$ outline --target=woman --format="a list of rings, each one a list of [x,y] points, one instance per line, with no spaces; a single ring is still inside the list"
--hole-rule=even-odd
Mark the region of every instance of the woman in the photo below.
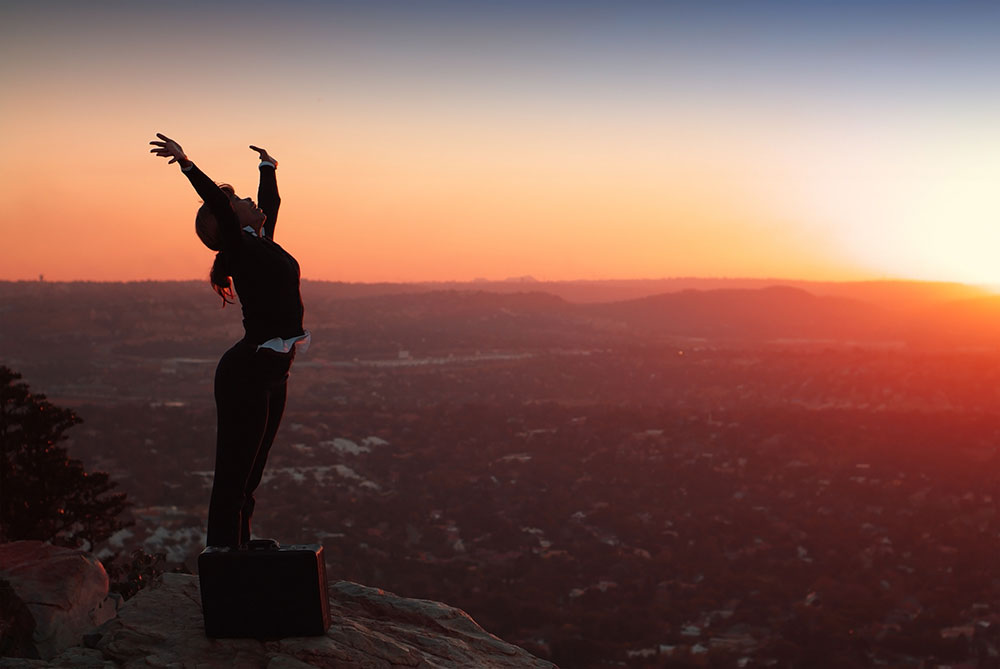
[[[297,261],[273,240],[279,202],[275,173],[277,162],[263,149],[250,145],[260,156],[259,208],[250,198],[238,198],[231,187],[217,185],[197,168],[175,141],[159,133],[150,152],[178,163],[204,202],[196,217],[196,232],[205,245],[218,252],[211,274],[212,285],[227,303],[235,291],[243,310],[244,337],[222,356],[215,374],[215,398],[217,409],[217,438],[215,472],[208,517],[207,545],[236,548],[250,541],[250,522],[255,502],[253,493],[261,480],[267,457],[279,425],[285,404],[288,373],[297,348],[307,348],[310,334],[303,327],[303,307],[299,290],[300,273]]]

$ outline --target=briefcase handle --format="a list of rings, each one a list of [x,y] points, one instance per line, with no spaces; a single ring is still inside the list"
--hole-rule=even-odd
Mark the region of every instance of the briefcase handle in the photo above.
[[[248,551],[271,550],[276,550],[280,548],[279,542],[273,539],[254,539],[244,544],[243,549]]]

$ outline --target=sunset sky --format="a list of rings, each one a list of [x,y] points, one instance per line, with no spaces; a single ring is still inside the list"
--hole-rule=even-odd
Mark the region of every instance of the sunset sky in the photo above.
[[[278,173],[283,202],[277,240],[298,258],[307,279],[354,281],[462,280],[530,275],[544,280],[694,276],[848,279],[898,277],[1000,283],[1000,2],[548,2],[294,1],[284,2],[15,2],[0,9],[0,204],[3,208],[0,279],[109,280],[206,278],[212,257],[192,231],[198,198],[176,167],[147,153],[156,131],[175,137],[207,175],[254,195],[258,164],[248,144],[264,145],[280,162]]]

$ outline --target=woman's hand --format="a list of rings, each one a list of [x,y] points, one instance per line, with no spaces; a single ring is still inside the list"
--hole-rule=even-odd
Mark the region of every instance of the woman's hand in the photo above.
[[[266,150],[266,149],[261,148],[250,144],[249,148],[255,151],[259,154],[261,160],[266,161],[272,163],[276,168],[278,164],[277,160],[270,156]]]
[[[170,158],[168,165],[179,161],[183,167],[190,163],[181,146],[173,140],[158,132],[156,136],[162,141],[152,141],[149,143],[155,147],[149,151],[160,157]]]

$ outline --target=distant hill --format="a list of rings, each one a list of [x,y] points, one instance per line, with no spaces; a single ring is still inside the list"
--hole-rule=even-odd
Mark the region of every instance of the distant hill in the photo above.
[[[754,290],[778,285],[801,289],[817,296],[844,297],[868,302],[892,309],[910,309],[944,302],[985,298],[993,294],[983,288],[957,283],[889,280],[880,281],[830,282],[774,279],[708,278],[679,278],[622,280],[542,281],[524,279],[492,281],[395,283],[354,283],[304,280],[302,290],[306,299],[333,300],[435,292],[468,293],[547,293],[573,303],[595,303],[621,301],[689,290],[705,291],[722,290]],[[194,299],[205,294],[208,281],[134,282],[76,282],[0,281],[0,309],[5,300],[13,298],[38,298],[65,294],[69,291],[98,299],[128,296],[143,300],[153,286],[174,294],[186,293]]]
[[[713,339],[720,338],[731,340],[804,338],[825,340],[864,339],[894,335],[886,309],[859,300],[840,297],[816,296],[801,289],[785,286],[771,286],[758,289],[687,290],[626,301],[590,306],[588,310],[595,315],[621,322],[638,331]]]
[[[990,293],[983,288],[957,283],[890,280],[879,281],[831,282],[770,279],[709,278],[669,278],[661,279],[567,281],[491,281],[408,283],[380,283],[304,282],[304,291],[328,297],[351,298],[391,294],[406,294],[441,291],[515,293],[528,291],[548,293],[574,303],[612,302],[690,290],[706,291],[717,290],[752,290],[778,285],[798,288],[819,296],[845,297],[869,302],[891,309],[909,309],[940,302],[987,297]]]
[[[308,328],[312,329],[318,346],[333,355],[380,355],[397,350],[496,349],[595,346],[631,338],[676,337],[726,341],[891,341],[933,346],[993,345],[1000,340],[1000,298],[961,284],[906,282],[805,283],[759,285],[763,280],[666,279],[654,281],[610,282],[489,282],[413,284],[355,284],[304,281],[303,286]],[[8,358],[46,356],[52,360],[86,352],[90,356],[155,355],[211,358],[241,334],[239,305],[223,308],[205,281],[108,283],[0,282],[0,345]],[[594,299],[615,294],[629,295],[626,299]]]

